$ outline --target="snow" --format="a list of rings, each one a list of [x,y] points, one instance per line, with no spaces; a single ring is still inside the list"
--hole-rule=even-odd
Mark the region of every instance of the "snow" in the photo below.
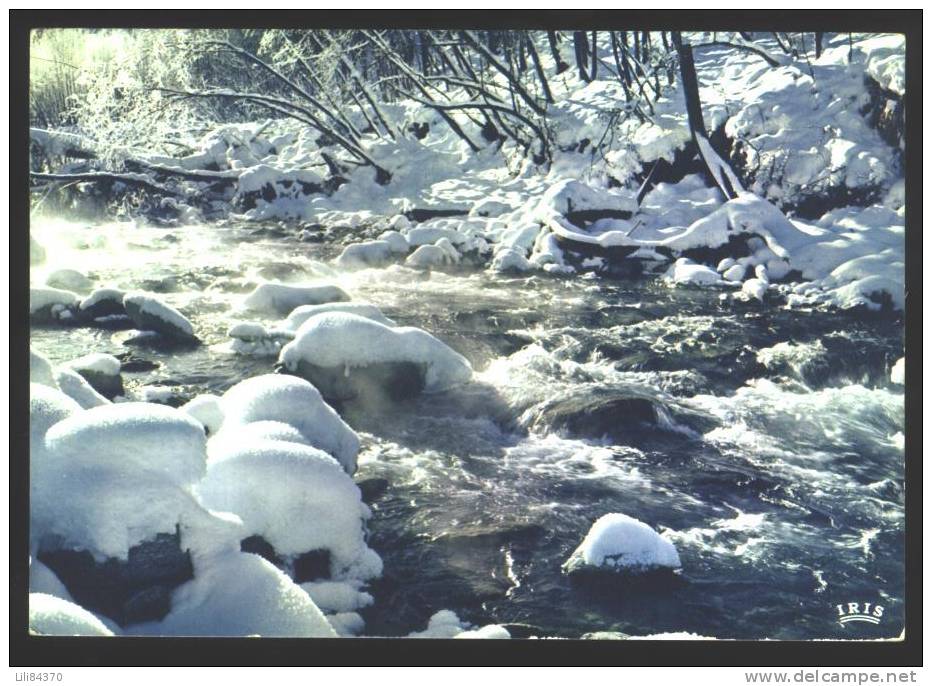
[[[87,409],[104,405],[109,405],[110,401],[99,393],[78,373],[68,368],[57,368],[55,377],[58,387],[67,395],[75,400],[82,408]]]
[[[665,276],[667,280],[676,285],[682,285],[686,284],[700,286],[716,285],[721,284],[722,279],[716,271],[704,265],[697,264],[686,258],[679,258],[668,271]]]
[[[228,452],[248,443],[264,440],[271,440],[291,442],[309,446],[309,442],[297,428],[284,422],[268,420],[264,420],[238,425],[233,429],[213,436],[207,443],[208,464],[220,458]]]
[[[375,240],[348,245],[334,261],[335,265],[343,269],[355,269],[382,265],[390,261],[394,256],[396,252],[388,241],[380,240]]]
[[[366,318],[347,313],[332,312],[322,314],[307,321],[296,332],[294,340],[282,349],[280,361],[289,371],[296,371],[300,362],[305,361],[321,367],[360,367],[383,362],[408,362],[426,366],[425,392],[441,391],[469,381],[472,375],[471,365],[465,358],[425,331],[412,327],[400,327],[392,328]]]
[[[326,284],[300,284],[262,283],[244,301],[244,306],[254,310],[286,315],[296,308],[302,305],[314,305],[338,301],[350,301],[349,295],[338,286]]]
[[[400,254],[407,254],[411,247],[404,235],[396,230],[387,230],[378,235],[378,240],[387,243],[392,252]]]
[[[29,575],[29,593],[41,593],[53,596],[70,602],[74,602],[72,597],[64,585],[52,571],[48,567],[38,560],[30,558]]]
[[[57,387],[31,382],[30,387],[30,418],[29,422],[31,466],[41,461],[44,450],[44,441],[47,431],[57,423],[81,411],[82,407],[72,398],[61,391]]]
[[[239,446],[230,445],[217,459],[212,459],[205,478],[196,488],[200,499],[209,508],[233,513],[240,517],[248,534],[260,535],[268,541],[281,556],[292,557],[312,550],[325,549],[331,552],[331,572],[334,578],[368,579],[380,575],[382,567],[380,558],[366,546],[363,522],[369,515],[368,508],[362,503],[359,489],[331,456],[315,448],[285,441],[260,440]]]
[[[755,299],[762,302],[769,287],[769,282],[765,280],[756,277],[747,280],[742,285],[741,294],[747,299]]]
[[[132,316],[131,308],[137,308],[144,317],[154,319],[164,323],[169,331],[175,331],[190,337],[194,337],[194,330],[190,321],[177,310],[149,294],[138,292],[131,292],[124,296],[123,303]],[[134,320],[137,326],[151,326],[151,325]]]
[[[570,213],[584,211],[607,211],[632,214],[637,211],[637,203],[635,195],[629,191],[614,189],[597,189],[574,179],[565,179],[550,186],[540,198],[536,214],[543,219],[555,213],[564,216]]]
[[[46,434],[46,447],[51,461],[59,465],[83,463],[97,465],[112,465],[127,469],[131,465],[141,470],[165,473],[178,483],[187,484],[195,482],[203,475],[206,464],[206,440],[202,425],[187,414],[173,408],[149,403],[129,402],[96,407],[76,414],[57,424]]]
[[[379,308],[371,303],[357,302],[331,303],[320,305],[305,305],[294,309],[280,326],[281,329],[294,333],[310,318],[326,312],[343,312],[353,314],[370,319],[386,326],[395,326],[395,322],[385,316]]]
[[[354,474],[356,467],[356,457],[359,451],[359,440],[356,434],[322,398],[316,388],[305,380],[287,375],[268,374],[248,379],[237,384],[223,394],[220,404],[224,417],[218,436],[228,431],[235,431],[244,424],[266,420],[282,422],[291,425],[301,433],[309,444],[332,455],[347,473]],[[313,321],[329,315],[322,315]]]
[[[901,357],[896,361],[891,370],[890,377],[891,383],[899,385],[905,385],[905,357]]]
[[[30,382],[42,384],[53,388],[57,388],[57,383],[54,376],[54,372],[51,363],[41,354],[30,348]]]
[[[564,564],[564,571],[571,572],[584,568],[596,568],[637,573],[660,569],[675,569],[681,566],[679,555],[671,542],[664,538],[645,523],[621,513],[611,513],[603,516],[595,522],[581,544]]]
[[[464,622],[452,610],[440,610],[430,617],[427,627],[424,631],[410,633],[407,637],[412,638],[445,639],[452,638],[475,639],[510,639],[510,634],[504,627],[497,625],[489,625],[474,629]]]
[[[502,626],[493,624],[484,626],[478,629],[465,631],[458,634],[453,638],[462,639],[491,639],[495,640],[510,639],[510,634],[506,628]]]
[[[523,272],[528,271],[532,268],[531,264],[522,252],[513,248],[505,248],[507,249],[497,251],[490,265],[490,269],[497,272],[503,272],[512,271]]]
[[[96,617],[91,613],[72,602],[50,594],[30,592],[29,597],[29,630],[32,634],[56,636],[114,636],[112,632]]]
[[[122,309],[122,303],[125,296],[125,292],[121,290],[113,288],[100,288],[94,290],[85,298],[80,302],[79,307],[82,311],[104,302],[112,303]]]
[[[359,590],[361,583],[357,581],[315,581],[301,584],[301,588],[307,592],[318,607],[326,613],[348,613],[372,605],[374,600],[371,594]]]
[[[232,552],[218,557],[197,571],[196,577],[174,591],[171,612],[160,622],[135,627],[135,633],[144,634],[186,636],[254,636],[277,637],[337,637],[333,628],[308,595],[287,576],[261,557],[246,553]]]
[[[37,315],[43,310],[47,308],[51,309],[50,317],[54,319],[61,318],[59,314],[67,308],[73,308],[77,306],[80,300],[79,296],[73,292],[54,288],[30,288],[30,315]]]
[[[460,258],[459,254],[447,238],[437,240],[436,244],[430,245],[421,245],[406,259],[405,264],[410,267],[421,269],[444,266],[458,263]]]
[[[219,430],[224,418],[220,397],[212,394],[199,394],[183,405],[179,409],[199,421],[210,434],[214,434]]]
[[[112,377],[119,376],[121,368],[121,363],[115,356],[103,353],[91,353],[66,363],[68,367],[79,372],[91,372],[105,376]]]

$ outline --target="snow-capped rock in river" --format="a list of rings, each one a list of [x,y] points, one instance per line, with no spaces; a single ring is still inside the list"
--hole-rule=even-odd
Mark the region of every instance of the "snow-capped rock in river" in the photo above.
[[[221,398],[215,395],[209,394],[199,394],[182,406],[179,409],[192,417],[201,423],[210,434],[216,433],[220,428],[222,424],[224,415],[221,406]]]
[[[30,593],[28,602],[29,608],[29,633],[37,635],[68,636],[113,636],[114,634],[92,613],[77,605],[64,599],[44,593]]]
[[[30,461],[40,462],[43,458],[45,435],[52,426],[78,412],[83,408],[72,398],[55,387],[48,385],[36,383],[30,383]]]
[[[396,253],[389,242],[381,240],[372,240],[348,245],[334,261],[337,266],[343,269],[354,269],[381,266],[389,262],[395,257]]]
[[[345,291],[337,286],[329,284],[305,284],[263,283],[247,296],[243,303],[246,308],[253,310],[285,315],[301,305],[315,305],[324,303],[349,301],[350,297]]]
[[[359,489],[332,456],[318,449],[292,442],[260,439],[239,444],[224,444],[225,450],[211,460],[206,476],[197,489],[202,502],[212,509],[236,514],[242,520],[246,536],[261,536],[287,564],[293,564],[296,582],[314,580],[300,577],[299,557],[312,552],[318,555],[324,550],[329,557],[329,569],[324,571],[324,578],[352,578],[364,580],[378,576],[382,570],[381,560],[365,543],[364,521],[369,517],[369,509],[362,503]]]
[[[123,304],[127,313],[138,329],[146,331],[153,331],[169,338],[187,341],[196,340],[193,327],[190,321],[177,310],[148,294],[137,292],[124,295]]]
[[[289,314],[286,320],[278,326],[282,329],[295,333],[308,319],[327,312],[343,312],[353,314],[370,319],[386,326],[395,326],[395,322],[384,316],[380,308],[370,303],[358,302],[350,302],[346,303],[331,303],[320,305],[307,305],[296,308]]]
[[[293,341],[282,349],[280,361],[288,370],[308,378],[327,396],[350,399],[379,386],[391,395],[408,394],[422,390],[429,392],[441,391],[470,380],[473,370],[465,358],[425,331],[411,327],[389,327],[366,318],[346,313],[332,312],[313,317],[299,328]]]
[[[126,314],[126,309],[123,304],[125,293],[121,290],[113,288],[100,288],[93,291],[80,302],[79,309],[83,317],[90,319],[109,316]]]
[[[677,285],[684,285],[686,284],[700,286],[716,285],[721,284],[722,279],[716,271],[704,265],[697,264],[687,258],[679,258],[670,268],[664,277],[668,282]]]
[[[30,288],[30,321],[34,323],[73,322],[75,310],[78,306],[80,298],[74,292],[46,287],[48,288]]]
[[[101,353],[91,353],[66,363],[68,367],[82,376],[94,389],[105,397],[111,399],[118,395],[122,395],[124,391],[121,374],[121,361],[112,355]]]
[[[46,283],[49,287],[63,289],[79,293],[89,293],[93,287],[93,282],[83,273],[73,269],[60,269],[50,273],[46,279]]]
[[[563,565],[564,572],[572,573],[587,569],[593,569],[634,574],[666,569],[671,570],[681,567],[680,559],[674,545],[643,522],[620,513],[611,513],[603,516],[595,522],[581,544]]]
[[[109,400],[98,392],[86,379],[76,372],[68,368],[58,368],[56,372],[56,381],[60,390],[76,401],[84,409],[110,404]]]
[[[305,380],[286,375],[269,374],[247,379],[232,387],[222,396],[220,406],[224,418],[220,430],[212,441],[221,441],[224,434],[238,431],[239,427],[253,422],[268,421],[284,422],[296,428],[306,439],[309,444],[332,455],[348,474],[355,473],[359,442],[357,435],[323,399],[319,391]]]
[[[42,384],[53,388],[57,388],[57,383],[54,376],[54,372],[51,363],[41,354],[30,348],[30,382]]]

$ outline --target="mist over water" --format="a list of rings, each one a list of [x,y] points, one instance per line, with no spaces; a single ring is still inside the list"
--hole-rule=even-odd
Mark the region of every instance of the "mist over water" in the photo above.
[[[119,224],[86,225],[44,221],[31,232],[48,250],[48,262],[30,273],[34,285],[58,268],[79,269],[101,284],[152,291],[189,316],[205,345],[196,348],[151,346],[130,341],[131,331],[96,328],[34,327],[31,344],[57,364],[94,350],[154,362],[152,371],[123,372],[129,395],[160,386],[182,399],[227,389],[240,380],[272,370],[275,360],[225,353],[226,331],[235,321],[275,322],[238,311],[244,296],[260,280],[336,282],[357,300],[374,303],[399,324],[423,327],[467,357],[477,372],[471,385],[393,405],[367,398],[339,409],[364,440],[356,482],[385,478],[388,488],[371,504],[370,544],[385,561],[384,577],[373,585],[374,605],[364,611],[367,635],[402,635],[424,626],[429,615],[447,607],[472,623],[526,624],[528,634],[573,637],[602,630],[637,635],[682,631],[723,638],[870,638],[899,636],[904,617],[904,421],[902,388],[889,384],[890,367],[902,354],[902,321],[891,316],[795,310],[722,301],[719,290],[672,289],[658,282],[525,276],[511,278],[467,271],[424,275],[399,267],[340,274],[326,263],[339,247],[256,235],[255,228],[200,226],[165,229]],[[584,583],[562,577],[560,567],[598,517],[620,511],[665,532],[681,554],[683,571],[667,581]],[[884,620],[879,626],[838,624],[834,605],[858,601],[884,604]]]

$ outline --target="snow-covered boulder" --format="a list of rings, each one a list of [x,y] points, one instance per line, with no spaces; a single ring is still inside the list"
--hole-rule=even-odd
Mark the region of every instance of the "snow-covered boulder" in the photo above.
[[[169,338],[185,341],[197,341],[191,322],[177,310],[148,294],[137,292],[125,294],[123,302],[126,312],[138,329],[146,331],[153,331]]]
[[[80,300],[79,296],[70,291],[53,288],[30,288],[30,320],[37,324],[59,322],[63,323],[75,321],[75,314]]]
[[[269,440],[256,440],[236,446],[231,444],[217,459],[212,459],[206,475],[197,488],[200,499],[210,509],[235,513],[242,520],[246,535],[261,536],[288,565],[292,566],[296,581],[312,581],[301,577],[300,557],[308,553],[328,553],[330,562],[327,578],[373,578],[381,573],[381,560],[365,543],[364,522],[370,512],[362,502],[359,488],[331,456],[316,448],[292,442]]]
[[[395,322],[385,316],[379,308],[373,304],[360,302],[350,302],[348,303],[331,303],[320,305],[307,305],[296,308],[290,313],[285,321],[280,324],[280,328],[294,333],[310,318],[328,312],[343,312],[358,315],[388,326],[395,326]]]
[[[208,464],[223,458],[227,453],[244,445],[268,440],[290,442],[306,446],[311,445],[307,438],[295,427],[284,422],[271,420],[263,420],[237,425],[234,429],[214,435],[208,442],[207,450],[208,454]]]
[[[96,390],[78,373],[68,368],[58,368],[56,372],[56,382],[61,391],[76,401],[82,408],[87,409],[104,405],[110,404],[110,401]]]
[[[535,216],[541,220],[555,214],[565,217],[572,223],[579,226],[588,221],[594,221],[601,218],[627,218],[637,211],[638,207],[636,196],[633,192],[616,189],[611,190],[594,188],[574,179],[565,179],[550,186],[540,198],[535,211]]]
[[[42,384],[53,388],[57,388],[54,371],[50,362],[44,356],[30,348],[30,382]]]
[[[905,356],[896,361],[891,370],[890,377],[891,383],[899,385],[905,385]]]
[[[62,289],[78,293],[89,293],[93,287],[94,283],[83,273],[73,269],[59,269],[49,274],[46,279],[46,285],[53,288]]]
[[[381,266],[391,261],[396,253],[389,242],[381,240],[372,240],[348,245],[333,262],[342,269],[355,269]]]
[[[583,570],[600,570],[630,574],[676,569],[681,566],[680,559],[674,545],[643,522],[620,513],[611,513],[603,516],[596,521],[580,545],[563,565],[563,572],[570,574]]]
[[[323,399],[319,391],[305,380],[287,375],[270,374],[247,379],[229,389],[222,397],[220,405],[224,419],[215,441],[231,430],[235,434],[239,426],[267,420],[287,423],[297,429],[305,438],[309,444],[332,455],[348,474],[355,473],[359,442],[358,436]]]
[[[195,578],[174,592],[172,610],[162,621],[141,627],[136,633],[188,636],[242,636],[335,638],[337,634],[310,597],[286,575],[260,556],[245,553],[233,552],[216,558],[199,570]]]
[[[114,636],[112,632],[96,617],[90,612],[68,600],[44,593],[29,593],[29,633],[37,635],[62,636]]]
[[[734,264],[722,272],[722,276],[726,281],[737,282],[743,281],[746,271],[746,266],[739,264]]]
[[[66,363],[68,367],[81,375],[94,389],[106,398],[111,399],[119,395],[123,395],[124,391],[121,375],[121,361],[112,355],[101,353],[91,353]]]
[[[770,284],[767,280],[755,277],[745,281],[742,285],[741,293],[741,297],[746,300],[755,299],[762,303]]]
[[[36,383],[30,383],[30,417],[29,421],[30,439],[30,463],[40,463],[44,458],[45,435],[50,428],[59,422],[81,411],[82,407],[72,398],[61,391],[57,387]]]
[[[169,407],[148,403],[131,402],[105,405],[78,413],[56,424],[46,435],[46,449],[50,460],[58,466],[81,464],[134,466],[141,470],[169,474],[176,483],[189,484],[201,479],[206,468],[206,438],[201,424],[185,413]]]
[[[404,235],[400,232],[396,230],[389,230],[383,232],[378,236],[378,240],[386,242],[394,253],[401,254],[407,254],[411,247]]]
[[[418,269],[426,269],[448,265],[457,264],[460,260],[460,255],[448,238],[442,238],[437,240],[435,244],[419,246],[405,261],[405,265]]]
[[[390,327],[354,314],[331,312],[308,319],[296,332],[294,340],[282,349],[280,361],[288,370],[311,380],[326,397],[349,399],[376,391],[386,393],[391,397],[400,397],[424,390],[428,392],[441,391],[469,381],[472,375],[471,366],[465,358],[425,331],[411,327]]]
[[[192,417],[201,423],[210,435],[219,431],[223,421],[224,416],[221,404],[221,397],[210,394],[199,394],[179,408],[179,409]]]
[[[249,309],[278,314],[283,316],[302,305],[314,305],[332,302],[342,302],[350,300],[349,294],[337,286],[328,284],[312,285],[306,285],[275,283],[263,283],[247,296],[244,302],[244,306]]]
[[[227,330],[227,335],[233,339],[231,348],[234,352],[245,355],[263,357],[267,356],[276,357],[284,343],[292,338],[291,332],[274,328],[270,329],[257,322],[241,322],[234,325]]]
[[[490,270],[498,272],[525,272],[532,269],[532,265],[523,252],[514,248],[505,248],[497,251],[494,256],[490,265]]]
[[[100,288],[93,291],[79,303],[79,310],[83,318],[90,319],[126,314],[126,309],[122,303],[126,292],[113,288]]]
[[[686,258],[679,258],[668,270],[664,276],[665,280],[674,285],[686,285],[705,286],[722,284],[722,277],[714,270],[704,265],[697,264]]]

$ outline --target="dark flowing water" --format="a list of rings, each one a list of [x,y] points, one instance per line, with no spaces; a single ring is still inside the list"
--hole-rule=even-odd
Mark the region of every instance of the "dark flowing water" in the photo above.
[[[423,628],[431,614],[446,607],[470,622],[512,624],[512,634],[573,637],[604,631],[640,635],[682,631],[723,638],[813,639],[895,637],[902,631],[904,612],[904,477],[902,388],[889,385],[889,368],[902,354],[902,320],[889,316],[794,310],[734,303],[715,290],[671,289],[660,282],[538,276],[504,277],[473,271],[419,275],[401,268],[335,274],[325,263],[335,248],[255,233],[254,229],[193,226],[170,230],[111,225],[92,227],[49,223],[33,233],[50,251],[49,266],[32,274],[35,283],[56,266],[82,269],[100,283],[155,291],[190,316],[205,345],[195,349],[134,345],[127,330],[34,328],[31,343],[56,363],[96,350],[156,363],[156,370],[123,374],[131,393],[153,386],[169,387],[180,401],[205,392],[220,392],[245,378],[272,370],[275,359],[231,355],[222,349],[230,322],[257,317],[238,313],[239,302],[258,278],[299,281],[327,277],[359,299],[375,303],[400,324],[423,327],[468,357],[476,370],[474,383],[454,391],[389,406],[350,405],[340,410],[364,439],[357,481],[385,479],[388,488],[371,503],[370,544],[384,559],[385,575],[371,588],[376,603],[364,611],[367,635],[403,635]],[[621,511],[665,532],[678,548],[684,569],[668,580],[579,580],[563,577],[559,568],[599,516]],[[881,604],[885,609],[881,624],[839,624],[835,605],[850,602]]]

